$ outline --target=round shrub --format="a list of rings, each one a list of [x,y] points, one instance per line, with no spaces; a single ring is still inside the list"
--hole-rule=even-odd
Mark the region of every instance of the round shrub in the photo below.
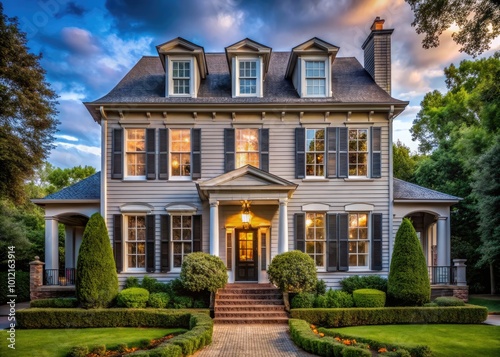
[[[355,275],[344,279],[340,281],[340,283],[342,290],[350,294],[352,294],[354,290],[363,289],[375,289],[387,292],[387,279],[377,275],[373,275],[361,276]]]
[[[133,288],[124,289],[119,293],[117,298],[118,306],[126,307],[131,308],[145,308],[147,303],[149,299],[149,293],[146,289],[142,288],[133,287]]]
[[[90,348],[90,353],[96,356],[105,356],[106,354],[106,346],[104,345],[95,345]]]
[[[168,294],[167,293],[163,293],[159,292],[161,293],[151,293],[149,296],[148,304],[150,307],[157,308],[166,308],[168,304],[170,299]]]
[[[353,292],[353,296],[354,302],[356,307],[384,307],[386,300],[386,293],[382,291],[374,289],[358,289]]]
[[[352,295],[340,290],[334,290],[330,289],[325,295],[326,299],[326,306],[324,307],[331,308],[350,308],[354,306],[354,303]]]
[[[304,292],[296,295],[292,298],[291,303],[291,308],[312,308],[314,304],[315,296],[313,293]]]
[[[226,267],[224,263],[219,257],[211,255],[207,253],[199,252],[187,254],[182,264],[180,276],[181,281],[184,287],[192,292],[196,292],[206,290],[214,292],[226,285],[228,278]]]
[[[74,346],[76,347],[72,347],[66,356],[69,357],[86,357],[88,353],[89,355],[89,350],[88,346]]]
[[[462,300],[456,297],[451,296],[447,297],[443,296],[444,297],[438,297],[433,301],[439,306],[465,306],[465,302]]]

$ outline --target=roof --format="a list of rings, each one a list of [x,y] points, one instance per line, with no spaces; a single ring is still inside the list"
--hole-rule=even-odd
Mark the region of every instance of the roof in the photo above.
[[[42,199],[41,201],[50,200],[100,200],[100,172],[98,172],[80,181],[57,192],[51,194]]]
[[[457,202],[461,200],[461,198],[450,195],[437,191],[430,189],[411,183],[395,178],[393,180],[394,200],[396,201],[400,200],[415,201],[430,201]]]

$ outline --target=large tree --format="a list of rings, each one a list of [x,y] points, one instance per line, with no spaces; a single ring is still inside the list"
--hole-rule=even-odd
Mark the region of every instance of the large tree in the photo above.
[[[416,33],[425,35],[422,43],[424,48],[439,47],[439,37],[442,33],[453,25],[458,26],[458,31],[452,34],[453,41],[462,46],[460,50],[475,57],[480,54],[489,49],[492,41],[500,34],[500,0],[406,0],[410,5],[415,17],[412,26],[416,27]]]
[[[20,203],[24,196],[24,182],[47,157],[52,147],[53,138],[58,122],[56,118],[56,95],[45,80],[45,72],[40,63],[41,55],[30,54],[27,45],[26,34],[20,31],[17,19],[6,16],[3,12],[3,6],[0,2],[0,168],[0,198],[7,198]]]

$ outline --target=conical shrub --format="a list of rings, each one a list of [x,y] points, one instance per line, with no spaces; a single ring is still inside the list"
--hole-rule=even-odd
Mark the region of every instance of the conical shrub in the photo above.
[[[426,263],[422,248],[414,228],[410,220],[405,218],[401,224],[396,235],[387,285],[387,299],[388,305],[395,306],[421,306],[430,301],[430,294],[431,290],[429,277]]]
[[[83,308],[96,308],[107,307],[112,304],[118,293],[118,279],[112,250],[106,226],[103,218],[99,213],[95,213],[91,217],[86,226],[79,252],[77,265],[76,294],[78,301]]]

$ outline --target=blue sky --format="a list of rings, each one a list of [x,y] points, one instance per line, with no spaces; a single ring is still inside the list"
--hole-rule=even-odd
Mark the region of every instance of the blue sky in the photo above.
[[[287,50],[315,36],[340,47],[339,56],[356,58],[363,64],[362,44],[369,33],[369,28],[376,16],[386,19],[385,28],[395,28],[392,39],[392,95],[396,98],[410,101],[408,108],[394,122],[394,139],[399,139],[414,151],[418,144],[412,141],[409,130],[425,93],[435,89],[445,92],[443,69],[450,64],[471,58],[461,52],[451,39],[452,28],[441,36],[441,47],[424,51],[421,46],[421,38],[411,26],[413,14],[408,4],[401,0],[166,0],[92,0],[82,1],[60,0],[7,0],[3,2],[5,15],[18,17],[21,30],[27,33],[28,43],[31,52],[43,54],[42,65],[47,72],[46,79],[59,96],[59,126],[54,149],[48,160],[57,167],[72,167],[78,165],[90,165],[100,169],[100,126],[94,121],[81,102],[96,100],[111,90],[143,55],[157,55],[155,46],[180,36],[204,47],[206,52],[223,52],[225,47],[247,37],[271,47],[274,51]],[[482,54],[487,57],[500,48],[500,41],[497,37],[489,52]]]

